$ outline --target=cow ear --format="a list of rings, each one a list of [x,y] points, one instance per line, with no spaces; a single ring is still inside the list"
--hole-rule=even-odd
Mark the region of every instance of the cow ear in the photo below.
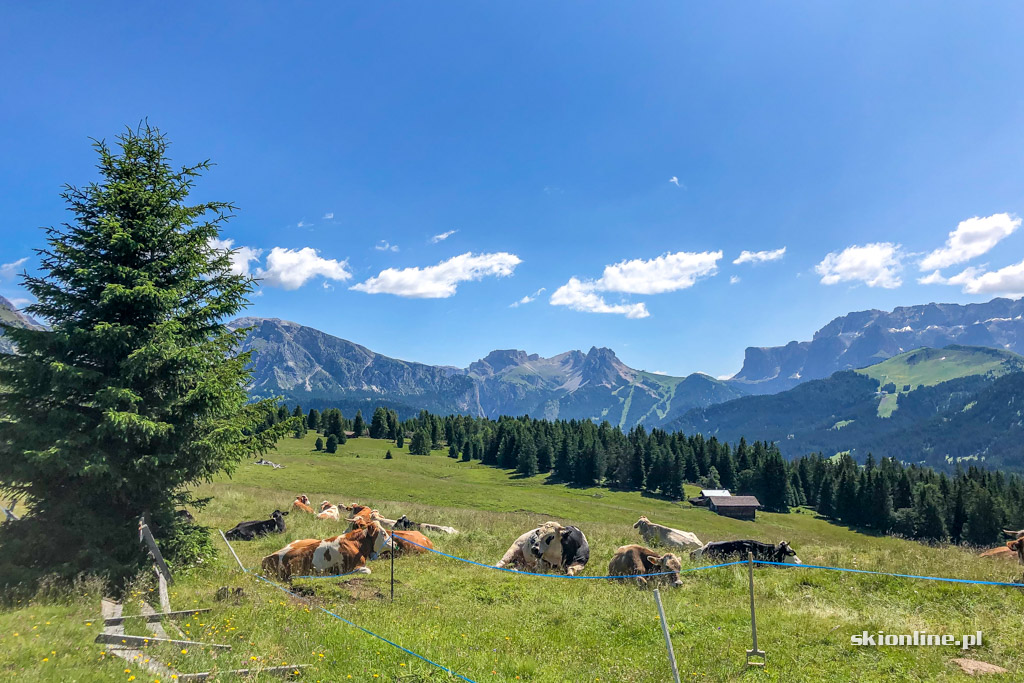
[[[648,555],[647,558],[648,561],[655,565],[660,564],[661,558],[661,557],[656,556],[652,555]]]
[[[288,515],[290,511],[285,511],[281,513],[283,517]]]

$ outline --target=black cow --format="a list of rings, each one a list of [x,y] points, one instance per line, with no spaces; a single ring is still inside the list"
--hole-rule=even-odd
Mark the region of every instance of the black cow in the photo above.
[[[746,559],[748,552],[752,552],[755,560],[792,564],[803,564],[786,540],[774,545],[752,540],[737,540],[735,541],[712,542],[691,553],[691,559],[697,559],[702,557],[715,558],[723,558],[738,556],[742,559]]]
[[[272,533],[281,533],[285,531],[285,523],[283,517],[289,513],[287,511],[283,512],[279,510],[275,510],[272,514],[271,519],[267,520],[247,521],[240,523],[224,534],[228,540],[242,540],[246,541],[253,540],[257,537]]]

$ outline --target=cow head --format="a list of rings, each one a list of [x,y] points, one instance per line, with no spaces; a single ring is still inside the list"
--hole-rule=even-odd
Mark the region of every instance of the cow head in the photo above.
[[[282,532],[285,530],[285,525],[283,517],[289,513],[287,511],[283,512],[280,510],[276,510],[272,513],[271,517],[276,523],[278,530]]]
[[[398,518],[393,526],[394,529],[404,530],[405,529],[409,529],[413,526],[411,522],[408,518],[407,515],[403,515],[399,518]]]
[[[564,529],[559,523],[549,521],[537,529],[530,546],[530,550],[534,557],[540,558],[554,548],[560,563],[561,555],[561,535]]]
[[[633,526],[634,529],[638,529],[638,528],[642,530],[646,528],[650,523],[646,516],[641,516],[637,522]]]
[[[667,553],[661,556],[653,555],[647,556],[647,560],[657,569],[654,573],[665,572],[673,572],[661,578],[667,578],[671,580],[673,585],[678,587],[684,584],[678,575],[681,568],[681,561],[674,553]]]
[[[1024,537],[1007,543],[1009,549],[1017,553],[1019,564],[1024,565]]]
[[[795,552],[786,541],[781,541],[776,548],[776,561],[791,564],[802,564],[802,562],[797,556]]]
[[[310,502],[307,496],[303,494],[304,495],[298,495],[296,499],[297,501],[306,505],[310,505]]]
[[[332,507],[332,505],[329,501],[325,500],[321,503],[320,508],[321,512],[326,510],[331,507]]]

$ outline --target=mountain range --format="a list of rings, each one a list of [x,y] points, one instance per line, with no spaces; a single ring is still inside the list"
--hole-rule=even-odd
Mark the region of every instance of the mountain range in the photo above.
[[[20,327],[32,329],[45,329],[45,326],[19,310],[7,299],[0,295],[0,324],[5,324],[14,327]],[[12,342],[4,337],[4,330],[0,326],[0,353],[13,353],[15,349]]]
[[[631,369],[609,348],[569,351],[547,358],[521,350],[495,350],[464,368],[430,365],[388,357],[355,343],[297,323],[276,319],[246,317],[228,323],[234,329],[246,328],[242,349],[252,351],[252,398],[279,396],[307,407],[340,407],[347,415],[385,405],[408,417],[423,409],[439,414],[458,413],[495,418],[501,415],[527,415],[543,418],[605,420],[627,429],[640,424],[703,434],[734,442],[740,438],[775,441],[787,456],[810,452],[888,455],[941,467],[975,459],[999,467],[1024,470],[1024,407],[1017,398],[1024,393],[1024,301],[996,299],[980,305],[932,304],[851,313],[833,320],[807,340],[778,347],[748,347],[742,370],[727,381],[697,373],[681,378]],[[0,321],[17,326],[43,327],[0,297]],[[13,352],[13,346],[0,335],[0,352]]]
[[[814,334],[811,341],[794,341],[779,347],[747,347],[742,368],[730,381],[743,388],[749,393],[766,394],[781,392],[809,380],[825,378],[838,371],[862,368],[913,349],[924,347],[939,348],[953,344],[1004,349],[1024,354],[1024,299],[1016,300],[997,298],[985,303],[963,305],[935,303],[897,308],[890,312],[875,310],[856,312],[834,319]]]
[[[408,413],[424,409],[440,413],[456,412],[495,418],[501,415],[528,415],[546,418],[606,420],[626,428],[642,422],[654,424],[679,416],[691,409],[737,398],[746,393],[740,388],[699,373],[680,378],[635,370],[625,365],[611,349],[592,347],[588,352],[570,351],[548,358],[518,350],[496,350],[465,368],[429,365],[386,357],[359,345],[306,326],[278,319],[242,318],[230,323],[233,328],[249,328],[242,347],[253,352],[251,395],[258,397],[280,395],[304,405],[336,405],[340,407],[387,405]]]
[[[819,452],[829,457],[846,451],[861,461],[871,452],[876,458],[887,456],[906,462],[917,462],[948,470],[960,463],[981,462],[996,468],[1024,471],[1024,357],[1008,351],[978,347],[950,346],[943,349],[918,348],[861,370],[837,372],[827,379],[813,380],[778,394],[747,397],[691,411],[667,424],[666,428],[701,434],[734,443],[742,437],[774,441],[786,457]]]

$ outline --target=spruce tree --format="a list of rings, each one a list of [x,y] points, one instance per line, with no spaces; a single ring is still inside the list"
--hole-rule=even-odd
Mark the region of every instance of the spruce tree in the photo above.
[[[967,542],[976,545],[986,545],[997,541],[1001,537],[1002,517],[997,502],[987,488],[979,488],[972,493],[967,509],[967,518],[964,527],[964,537]]]
[[[404,430],[399,428],[396,438],[396,446],[400,449],[404,447],[404,440],[405,442],[404,434]]]
[[[339,441],[338,437],[334,434],[330,434],[327,439],[326,446],[326,452],[332,454],[337,452]]]
[[[236,352],[246,330],[229,330],[223,322],[244,308],[254,280],[231,272],[231,253],[216,246],[220,227],[235,208],[219,201],[188,205],[187,197],[208,163],[174,169],[166,156],[168,143],[159,131],[144,124],[117,137],[117,149],[97,141],[99,180],[84,187],[66,186],[63,197],[73,218],[61,227],[48,229],[38,277],[24,277],[23,285],[38,301],[26,310],[50,322],[51,330],[5,329],[20,354],[0,356],[0,496],[21,498],[29,510],[20,522],[0,526],[0,573],[5,583],[31,582],[44,571],[67,579],[83,572],[105,576],[116,586],[150,562],[138,538],[138,520],[145,515],[167,559],[179,566],[214,552],[207,530],[176,514],[178,506],[203,504],[192,495],[195,486],[234,469],[242,459],[266,451],[291,426],[286,409],[282,429],[260,430],[273,403],[247,403],[248,354]]]
[[[315,450],[317,451],[321,451],[324,447],[324,441],[322,437],[317,437],[316,441],[315,442]]]
[[[517,455],[517,462],[516,466],[517,472],[526,477],[533,476],[538,473],[537,450],[532,438],[527,437],[523,439]]]
[[[938,486],[934,484],[928,484],[921,486],[914,504],[915,533],[918,538],[936,541],[945,541],[948,536],[943,513],[943,504]]]
[[[352,433],[353,431],[353,438],[358,438],[362,436],[365,430],[365,423],[360,410],[358,410],[354,419]]]

